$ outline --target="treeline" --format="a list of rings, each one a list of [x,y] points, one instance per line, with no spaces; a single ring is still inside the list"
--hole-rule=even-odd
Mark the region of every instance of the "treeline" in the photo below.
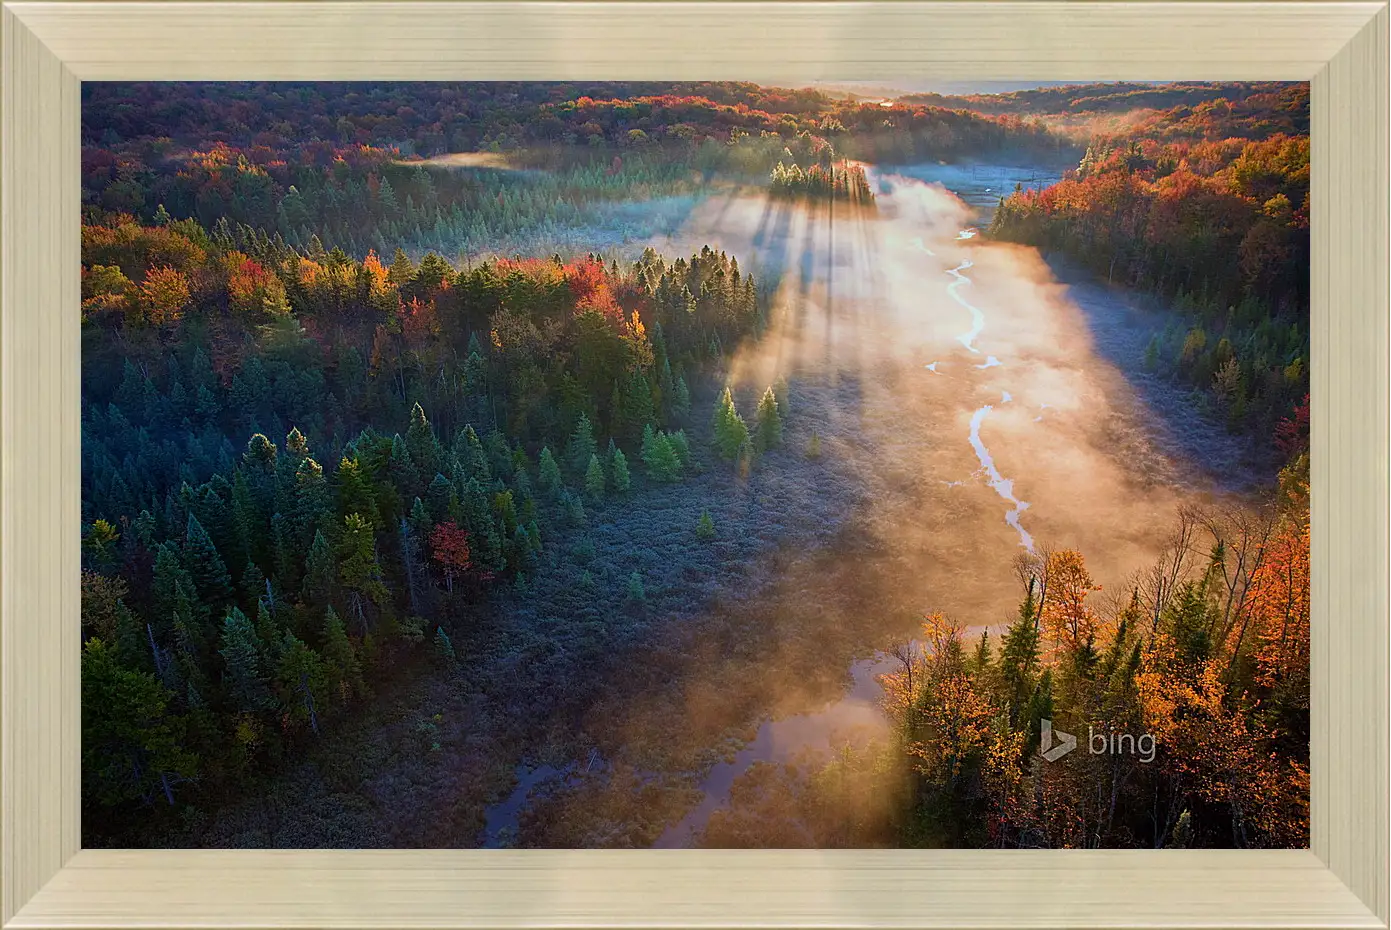
[[[429,155],[562,141],[572,113],[580,126],[593,121],[610,141],[617,142],[629,131],[685,122],[699,128],[706,113],[749,114],[747,122],[736,119],[724,125],[757,130],[771,113],[806,120],[806,129],[822,118],[834,101],[815,89],[768,88],[749,82],[487,82],[219,82],[215,83],[131,82],[91,84],[83,88],[83,139],[86,144],[108,147],[139,139],[165,139],[183,143],[226,142],[259,145],[278,151],[292,151],[311,139],[354,146],[395,147],[405,154]],[[577,100],[623,102],[658,101],[656,120],[650,102],[645,109],[626,110],[613,106],[577,112]],[[585,130],[581,143],[595,133]]]
[[[825,167],[813,164],[804,170],[794,162],[789,166],[779,161],[770,174],[770,192],[774,197],[844,200],[856,205],[873,206],[875,199],[862,166],[841,162]]]
[[[258,154],[221,143],[147,165],[103,148],[84,152],[84,189],[89,191],[87,216],[102,223],[112,214],[129,214],[151,224],[169,219],[192,219],[209,229],[223,221],[260,230],[304,251],[315,236],[328,248],[340,247],[354,257],[403,245],[415,255],[430,249],[451,256],[533,254],[538,247],[568,240],[570,230],[605,220],[604,207],[621,201],[690,194],[699,186],[689,167],[644,151],[624,151],[622,155],[574,159],[553,171],[475,170],[436,168],[398,160],[388,149],[309,145],[289,158],[273,153]]]
[[[1175,322],[1149,346],[1145,362],[1153,369],[1167,371],[1204,391],[1232,427],[1274,437],[1274,430],[1307,396],[1309,380],[1309,137],[1277,135],[1265,140],[1169,144],[1148,140],[1118,144],[1096,143],[1068,179],[1042,191],[1019,191],[1001,201],[989,230],[992,237],[1034,245],[1062,254],[1111,281],[1156,292],[1172,301]]]
[[[529,252],[537,242],[564,240],[564,230],[586,223],[632,221],[604,214],[606,203],[690,194],[715,173],[750,179],[764,177],[779,160],[828,167],[838,154],[889,161],[954,158],[1010,150],[1054,150],[1061,142],[1039,124],[960,111],[845,103],[810,91],[781,91],[748,85],[530,84],[518,85],[257,85],[113,84],[84,88],[83,204],[90,217],[126,212],[149,224],[162,217],[192,219],[209,228],[224,219],[280,236],[293,248],[307,249],[312,235],[355,256],[403,245],[416,253],[431,249],[448,255]],[[477,150],[507,153],[521,171],[425,167],[415,156]]]
[[[730,256],[708,249],[673,263],[650,251],[625,269],[593,259],[488,263],[460,271],[432,254],[416,265],[399,252],[390,266],[315,248],[305,255],[245,227],[207,231],[187,220],[146,227],[127,217],[84,229],[83,522],[84,802],[103,810],[99,822],[116,837],[164,806],[232,795],[356,705],[373,687],[428,653],[451,668],[465,659],[453,638],[481,615],[492,587],[526,588],[548,537],[585,521],[585,506],[644,481],[678,481],[690,467],[691,385],[764,319],[757,287]],[[782,422],[775,402],[750,432],[726,395],[717,406],[717,451],[735,459],[775,444]]]
[[[1202,112],[1204,105],[1218,104],[1215,109],[1219,114],[1224,106],[1238,111],[1281,109],[1276,101],[1302,98],[1307,113],[1308,83],[1272,82],[1178,82],[1157,85],[1119,82],[1101,82],[1091,84],[1054,86],[990,94],[949,95],[922,93],[904,95],[897,100],[906,104],[971,110],[983,113],[1042,116],[1121,114],[1143,111],[1166,112],[1169,117],[1182,119],[1186,112]],[[1223,130],[1220,138],[1233,134]]]
[[[993,147],[1052,143],[1044,126],[1011,118],[997,120],[965,109],[898,104],[888,107],[833,98],[813,89],[769,88],[746,82],[540,82],[242,83],[160,83],[98,83],[83,88],[83,140],[86,145],[110,149],[144,140],[154,152],[172,152],[175,146],[209,147],[218,141],[245,148],[254,159],[257,152],[294,153],[308,142],[351,147],[366,146],[399,150],[404,155],[428,156],[450,152],[545,147],[555,144],[617,147],[635,140],[692,147],[708,139],[727,143],[734,131],[755,135],[772,130],[788,140],[803,132],[834,140],[836,136],[879,137],[888,129],[931,147],[938,158]]]
[[[707,846],[899,846],[1015,848],[1306,847],[1309,836],[1309,542],[1307,457],[1301,457],[1282,475],[1283,506],[1257,513],[1184,513],[1160,562],[1107,597],[1078,552],[1059,549],[1021,558],[1016,569],[1025,589],[1019,612],[1001,636],[968,637],[960,625],[937,614],[927,618],[921,640],[898,647],[894,670],[882,677],[893,733],[869,745],[844,744],[834,759],[795,766],[758,766],[734,786],[732,809],[715,814],[700,841]],[[1061,733],[1076,737],[1076,748],[1068,752]]]

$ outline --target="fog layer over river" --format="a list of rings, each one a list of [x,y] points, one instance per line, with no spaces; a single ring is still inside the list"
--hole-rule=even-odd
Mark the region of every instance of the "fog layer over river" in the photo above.
[[[600,752],[626,773],[599,786],[574,772],[608,771],[608,760],[545,770],[526,768],[514,795],[489,810],[486,842],[497,842],[539,788],[549,805],[537,818],[580,818],[614,792],[665,794],[654,821],[667,824],[656,845],[686,845],[727,798],[734,779],[756,761],[783,761],[885,728],[875,676],[887,666],[880,648],[911,637],[923,613],[943,611],[968,627],[1001,625],[1013,614],[1023,593],[1012,569],[1016,554],[1043,546],[1079,549],[1104,590],[1097,598],[1128,596],[1130,580],[1154,560],[1180,504],[1215,495],[1228,450],[1218,444],[1206,465],[1185,459],[1183,438],[1193,411],[1134,372],[1150,323],[1121,297],[1094,285],[1064,286],[1036,251],[988,241],[978,234],[979,212],[944,187],[902,174],[870,171],[880,196],[875,214],[827,204],[808,207],[737,194],[708,200],[695,209],[677,235],[650,244],[667,255],[686,254],[706,244],[729,252],[765,286],[777,283],[772,329],[731,363],[731,380],[747,397],[784,375],[792,382],[789,434],[804,437],[814,428],[824,447],[815,463],[794,447],[768,468],[839,468],[861,491],[847,502],[845,551],[797,552],[795,539],[769,582],[737,609],[749,624],[790,615],[797,634],[765,655],[743,656],[728,642],[690,645],[715,674],[687,676],[665,694],[627,693],[590,715],[602,718]],[[742,739],[711,756],[666,749],[668,744],[742,727]],[[722,687],[736,664],[745,687],[737,703]],[[979,201],[981,184],[959,171],[953,183]],[[813,643],[824,633],[829,644],[819,666]]]

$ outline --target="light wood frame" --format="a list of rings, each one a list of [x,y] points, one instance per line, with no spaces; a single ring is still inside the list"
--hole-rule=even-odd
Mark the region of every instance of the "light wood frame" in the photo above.
[[[642,926],[1387,927],[1388,909],[1388,184],[1388,12],[1386,2],[556,3],[244,3],[0,2],[3,21],[0,127],[0,647],[0,925],[7,927],[637,927]],[[79,824],[79,87],[82,80],[171,79],[751,79],[773,84],[823,79],[1312,79],[1312,294],[1313,596],[1312,847],[1309,851],[912,852],[81,851]]]

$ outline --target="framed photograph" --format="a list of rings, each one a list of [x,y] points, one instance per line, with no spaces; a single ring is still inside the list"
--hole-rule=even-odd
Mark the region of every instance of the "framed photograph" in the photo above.
[[[1389,917],[1388,644],[1391,299],[1387,4],[1369,3],[0,2],[0,852],[0,927],[560,927],[593,926],[1387,927]]]

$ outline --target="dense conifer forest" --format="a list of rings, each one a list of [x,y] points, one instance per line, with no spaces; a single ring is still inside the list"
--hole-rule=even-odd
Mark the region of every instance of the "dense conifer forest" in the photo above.
[[[830,740],[831,753],[749,764],[689,840],[704,846],[1280,847],[1308,845],[1309,555],[1308,457],[1309,157],[1307,86],[1259,84],[1100,85],[983,96],[874,100],[733,82],[496,84],[85,84],[83,89],[82,674],[85,845],[652,845],[697,804],[699,778],[749,740],[781,686],[842,678],[846,660],[876,649],[881,727],[870,739]],[[1002,196],[979,248],[1037,247],[1051,262],[1147,300],[1156,319],[1134,371],[1182,397],[1183,410],[1255,449],[1267,487],[1184,506],[1143,529],[1150,561],[1123,578],[1094,579],[1085,547],[1032,541],[965,574],[1015,579],[1013,616],[945,614],[905,584],[931,556],[896,521],[919,518],[918,483],[959,484],[864,434],[871,371],[845,379],[794,367],[775,337],[805,310],[788,304],[789,281],[808,291],[817,232],[788,269],[753,248],[794,215],[904,224],[904,205],[875,167],[921,163],[1049,164],[1062,180]],[[662,247],[705,202],[768,203],[750,249]],[[1148,733],[1152,756],[1091,751],[1042,762],[1044,724],[1079,736]],[[558,775],[497,829],[515,782],[552,768]]]

